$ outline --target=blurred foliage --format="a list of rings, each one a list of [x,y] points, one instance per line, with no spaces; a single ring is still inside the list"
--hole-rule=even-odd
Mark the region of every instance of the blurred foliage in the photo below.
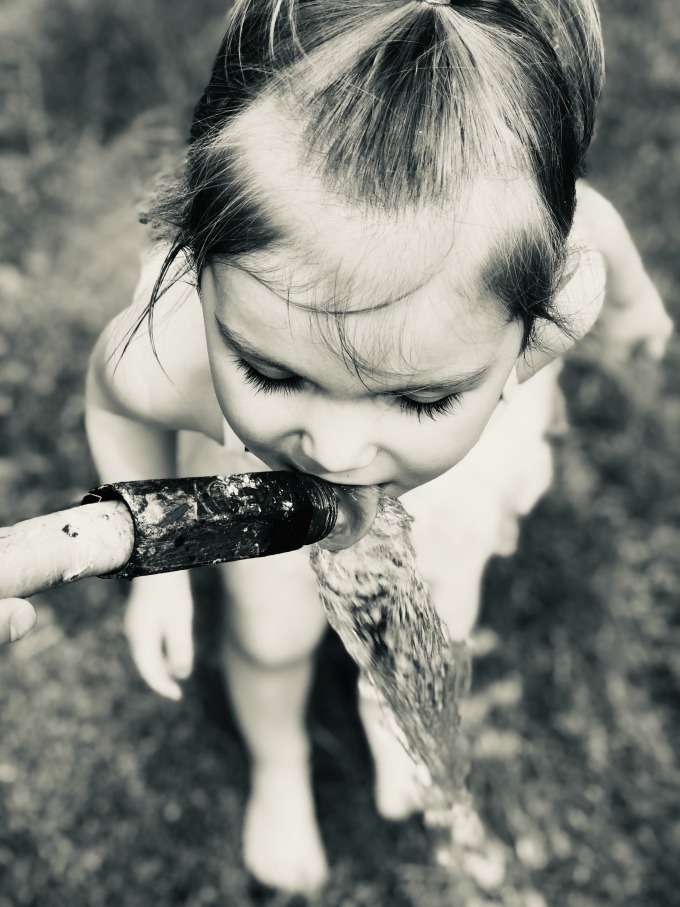
[[[105,150],[133,127],[134,135],[125,137],[135,145],[136,179],[150,176],[161,148],[178,147],[188,128],[193,108],[209,75],[211,61],[222,34],[229,0],[202,0],[199,4],[180,0],[119,0],[115,5],[101,0],[6,0],[0,11],[0,82],[6,102],[0,114],[0,200],[4,214],[0,239],[4,260],[26,267],[38,239],[50,244],[49,253],[55,252],[50,239],[58,231],[55,226],[71,213],[77,217],[78,194],[83,191],[75,168],[92,158],[94,148]]]
[[[202,0],[193,4],[178,0],[120,0],[114,5],[101,0],[4,0],[0,21],[3,44],[3,66],[8,70],[15,69],[18,90],[3,118],[2,133],[5,144],[17,151],[29,151],[42,141],[64,141],[87,133],[106,144],[142,113],[157,106],[168,106],[187,121],[199,93],[210,72],[212,58],[223,32],[229,0]]]
[[[144,238],[134,207],[147,192],[157,170],[171,165],[181,154],[193,107],[209,75],[212,57],[221,37],[228,2],[208,0],[195,4],[174,0],[140,3],[124,0],[114,6],[101,0],[8,0],[0,10],[0,83],[7,100],[0,115],[0,245],[3,254],[0,266],[0,352],[5,354],[0,372],[0,489],[0,515],[7,523],[19,517],[15,502],[21,499],[24,515],[37,512],[76,499],[83,484],[92,484],[92,470],[82,439],[82,379],[93,338],[106,321],[129,302]],[[35,483],[40,475],[51,478],[41,490]],[[62,432],[58,449],[53,442],[57,431]],[[40,413],[58,414],[53,421]]]
[[[680,345],[676,338],[660,368],[640,360],[615,367],[591,344],[573,354],[563,375],[572,429],[555,444],[557,476],[553,490],[525,522],[518,556],[494,562],[488,572],[474,691],[467,718],[476,754],[471,782],[480,809],[507,862],[505,881],[468,899],[465,907],[600,907],[675,904],[680,885],[679,733],[673,711],[680,687],[678,604],[680,591]],[[130,298],[144,236],[134,210],[154,171],[181,151],[193,104],[202,90],[222,28],[224,3],[181,0],[3,0],[0,20],[0,192],[0,520],[6,523],[68,505],[96,482],[84,439],[82,390],[86,359],[99,329]],[[239,833],[248,775],[244,755],[216,676],[213,647],[216,617],[214,577],[197,575],[199,664],[180,705],[159,700],[135,677],[121,632],[121,588],[102,581],[86,582],[36,598],[40,627],[25,641],[0,655],[0,907],[84,907],[285,903],[253,890],[239,863]],[[603,0],[609,75],[591,162],[591,179],[622,211],[676,320],[680,315],[680,85],[678,0]],[[332,636],[324,646],[311,716],[320,819],[334,870],[319,907],[453,907],[455,884],[428,860],[429,836],[418,820],[395,826],[378,819],[371,803],[369,762],[353,699],[353,668]]]

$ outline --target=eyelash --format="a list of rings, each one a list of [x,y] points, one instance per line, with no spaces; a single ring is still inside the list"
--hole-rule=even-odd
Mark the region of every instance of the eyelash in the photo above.
[[[236,360],[238,367],[244,375],[246,382],[252,385],[259,391],[265,394],[280,392],[288,394],[301,390],[304,383],[303,379],[297,376],[293,376],[281,379],[274,379],[267,376],[258,371],[246,361],[240,358]]]
[[[461,394],[454,393],[435,401],[429,402],[416,401],[404,396],[397,397],[401,411],[415,415],[419,421],[424,417],[434,420],[439,416],[448,415],[457,409],[461,402],[462,396]]]
[[[236,360],[237,366],[242,372],[246,381],[259,391],[265,394],[279,393],[288,394],[301,390],[305,380],[298,376],[293,376],[286,378],[274,379],[261,373],[245,360],[240,358]],[[461,402],[462,394],[454,393],[435,401],[429,402],[416,401],[404,396],[394,397],[401,411],[416,416],[419,421],[424,417],[431,419],[435,419],[439,416],[447,415],[454,411]]]

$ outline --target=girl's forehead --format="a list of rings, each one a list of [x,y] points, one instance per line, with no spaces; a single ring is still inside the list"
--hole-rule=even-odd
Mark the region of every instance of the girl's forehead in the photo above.
[[[204,287],[221,324],[229,336],[256,361],[273,363],[292,372],[303,374],[322,383],[324,378],[350,385],[359,377],[366,386],[387,381],[397,387],[413,381],[416,376],[428,381],[471,373],[481,368],[493,368],[501,359],[514,360],[518,356],[521,333],[519,326],[498,315],[491,303],[475,305],[446,298],[430,286],[416,292],[402,303],[336,316],[324,311],[289,303],[251,274],[238,268],[216,264],[209,269],[210,276]]]

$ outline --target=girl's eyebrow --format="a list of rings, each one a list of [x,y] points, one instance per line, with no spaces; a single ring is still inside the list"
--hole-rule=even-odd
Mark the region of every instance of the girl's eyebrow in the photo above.
[[[388,395],[403,395],[421,393],[442,394],[463,393],[472,390],[480,385],[491,369],[491,365],[487,364],[471,372],[431,382],[413,384],[400,388],[382,392]]]
[[[229,329],[220,319],[215,313],[215,320],[218,332],[225,345],[242,358],[249,358],[274,369],[289,372],[291,371],[289,367],[278,362],[263,354],[248,342],[239,332]]]
[[[473,371],[432,382],[414,383],[397,388],[381,391],[380,395],[394,396],[418,393],[446,394],[467,392],[478,386],[491,370],[491,364],[486,364]],[[215,315],[215,320],[218,332],[225,345],[240,357],[253,360],[273,369],[291,373],[290,367],[274,360],[257,349],[238,332],[230,329]]]

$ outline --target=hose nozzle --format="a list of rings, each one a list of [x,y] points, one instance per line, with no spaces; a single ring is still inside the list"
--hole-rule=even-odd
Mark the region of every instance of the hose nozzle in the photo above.
[[[332,530],[319,543],[322,548],[334,552],[347,548],[353,545],[367,533],[373,524],[377,512],[379,495],[377,486],[366,486],[332,485],[332,489],[337,501],[337,516]]]

